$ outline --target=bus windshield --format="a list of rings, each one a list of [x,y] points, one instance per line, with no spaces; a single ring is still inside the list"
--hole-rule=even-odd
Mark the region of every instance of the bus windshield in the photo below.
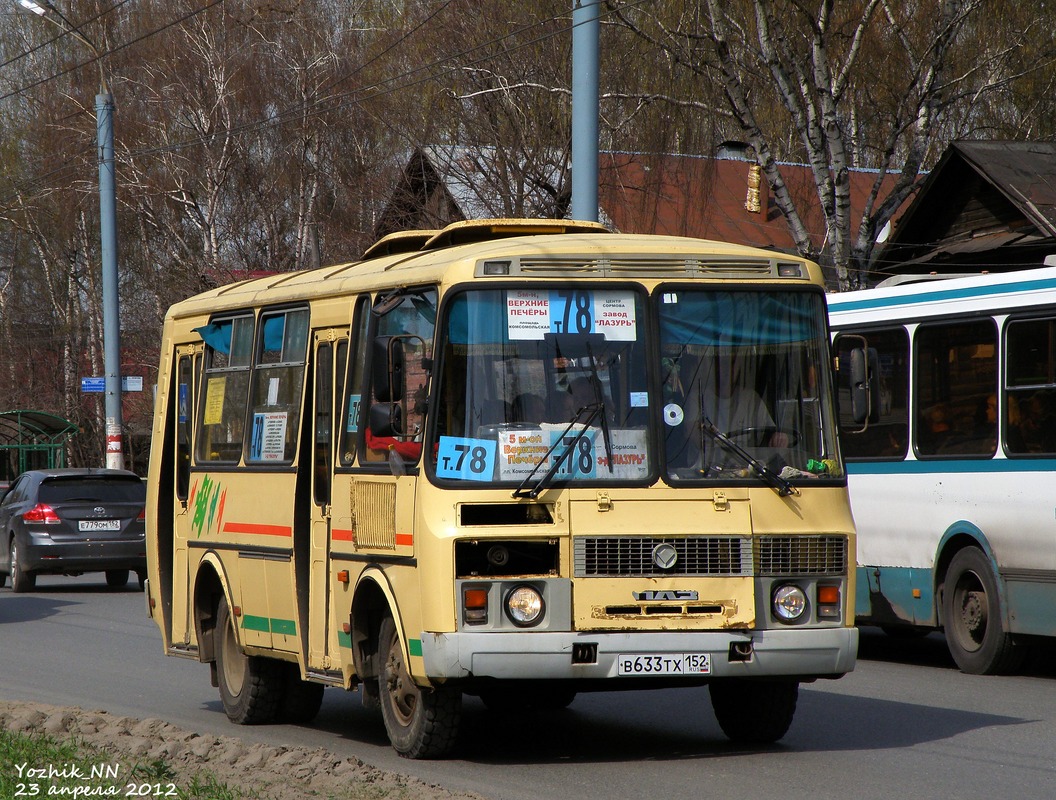
[[[459,292],[447,307],[437,418],[436,475],[442,479],[516,484],[518,495],[533,496],[553,482],[649,482],[663,460],[665,478],[674,483],[762,478],[784,494],[790,489],[784,481],[842,474],[836,447],[831,409],[823,400],[828,384],[824,299],[814,293],[662,288],[653,293],[661,340],[650,342],[646,297],[636,290],[600,286],[565,289],[492,289]],[[660,393],[649,385],[651,364],[659,364]],[[664,442],[662,454],[654,452],[655,442]],[[658,426],[658,435],[650,436],[649,425]]]
[[[529,483],[542,487],[553,480],[643,482],[653,473],[647,435],[649,412],[643,296],[633,289],[590,287],[570,289],[499,289],[460,292],[448,306],[437,419],[437,478],[475,481]]]
[[[659,322],[664,436],[668,479],[674,482],[775,475],[789,481],[810,476],[836,477],[843,474],[836,447],[832,410],[826,400],[829,382],[823,298],[815,293],[686,289],[657,294]]]

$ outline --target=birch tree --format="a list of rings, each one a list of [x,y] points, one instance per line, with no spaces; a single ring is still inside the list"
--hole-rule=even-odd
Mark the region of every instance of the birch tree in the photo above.
[[[707,88],[722,87],[719,101],[731,117],[730,136],[749,142],[800,253],[814,259],[829,257],[841,290],[863,283],[877,235],[918,186],[922,170],[956,133],[953,112],[1009,85],[1020,72],[1009,60],[1027,33],[1003,28],[1000,36],[982,36],[989,0],[924,0],[915,3],[892,0],[732,0],[646,5],[608,0],[608,7],[629,30],[664,53],[671,63],[696,75]],[[781,160],[797,160],[810,166],[825,222],[824,239],[813,238],[782,174]],[[861,208],[851,208],[849,171],[853,166],[877,170],[870,194]]]

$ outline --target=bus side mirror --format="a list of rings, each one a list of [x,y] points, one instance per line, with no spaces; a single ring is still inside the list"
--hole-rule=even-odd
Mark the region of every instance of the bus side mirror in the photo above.
[[[852,418],[856,424],[865,425],[879,421],[880,411],[880,388],[877,372],[878,354],[875,348],[864,347],[852,349],[850,353],[850,390]]]
[[[371,433],[377,437],[397,437],[403,435],[403,423],[400,403],[384,402],[372,404],[369,410],[369,424]]]
[[[404,355],[404,340],[397,336],[379,336],[373,340],[372,367],[372,376],[375,398],[383,404],[403,399],[405,358]]]

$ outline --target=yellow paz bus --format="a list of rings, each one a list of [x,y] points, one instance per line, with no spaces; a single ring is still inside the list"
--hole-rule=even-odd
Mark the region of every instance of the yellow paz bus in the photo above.
[[[800,682],[841,676],[855,667],[855,538],[836,436],[825,299],[819,268],[802,258],[693,238],[615,234],[592,222],[483,220],[385,237],[354,263],[251,280],[215,289],[172,306],[164,325],[149,477],[147,601],[168,653],[209,664],[227,715],[237,723],[311,720],[327,686],[361,691],[364,704],[379,707],[392,745],[403,757],[440,757],[453,748],[466,693],[497,709],[560,709],[582,691],[707,685],[718,724],[733,741],[771,742],[784,736],[793,720]]]

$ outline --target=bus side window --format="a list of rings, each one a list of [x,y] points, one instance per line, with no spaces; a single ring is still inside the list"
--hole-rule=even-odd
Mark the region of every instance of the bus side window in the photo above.
[[[179,500],[186,501],[188,497],[191,456],[191,434],[192,404],[192,380],[191,359],[187,356],[181,356],[177,363],[176,430],[176,495]]]
[[[915,418],[918,423],[916,445],[919,455],[951,455],[991,456],[995,452],[997,432],[997,331],[992,320],[973,321],[956,321],[935,325],[921,325],[916,332],[917,359],[915,371],[916,401]]]
[[[907,452],[908,436],[909,340],[906,331],[899,327],[885,330],[870,330],[861,333],[844,331],[837,337],[835,348],[839,358],[838,393],[841,446],[845,457],[849,459],[878,458],[903,458]],[[869,349],[875,350],[875,364],[871,364],[873,371],[873,380],[879,380],[879,409],[872,409],[875,416],[878,410],[878,419],[870,421],[862,433],[852,433],[861,429],[862,425],[853,418],[850,393],[852,389],[850,371],[853,350],[862,348],[861,334],[866,337]]]
[[[338,449],[340,466],[347,467],[353,464],[357,450],[360,432],[364,426],[362,395],[364,388],[365,371],[367,362],[368,328],[370,317],[369,297],[362,297],[356,302],[351,329],[351,344],[348,349],[347,368],[347,379],[339,390],[342,401],[340,406],[341,422],[341,432]],[[344,363],[344,359],[340,359],[339,364]]]
[[[333,346],[327,342],[319,344],[316,350],[314,399],[315,405],[313,460],[314,471],[313,494],[316,504],[322,506],[330,502],[330,486],[332,439],[332,430],[331,409],[333,402]]]
[[[237,463],[242,453],[244,429],[252,356],[253,318],[248,313],[226,318],[217,319],[196,330],[206,344],[203,383],[195,441],[198,462]]]
[[[1006,329],[1006,353],[1007,365],[1005,371],[1004,436],[1006,448],[1010,454],[1053,454],[1056,450],[1056,351],[1056,318],[1011,320]]]
[[[372,408],[382,402],[394,404],[399,421],[395,435],[376,435],[366,421],[372,418],[370,407],[360,416],[364,429],[363,462],[378,463],[388,459],[390,447],[406,461],[417,462],[420,456],[425,422],[426,399],[436,317],[436,291],[430,289],[408,291],[394,306],[393,301],[377,303],[375,307],[385,306],[380,315],[375,311],[375,322],[372,333],[375,341],[384,337],[399,337],[399,350],[401,354],[402,390],[389,401],[388,386],[379,386],[381,378],[373,378],[369,402]],[[376,363],[383,356],[372,350],[372,375],[377,376],[385,372],[384,366]]]
[[[267,312],[262,314],[258,334],[257,362],[254,366],[250,421],[251,429],[247,449],[246,463],[289,463],[294,457],[299,427],[308,337],[308,309],[298,309],[280,312]]]

